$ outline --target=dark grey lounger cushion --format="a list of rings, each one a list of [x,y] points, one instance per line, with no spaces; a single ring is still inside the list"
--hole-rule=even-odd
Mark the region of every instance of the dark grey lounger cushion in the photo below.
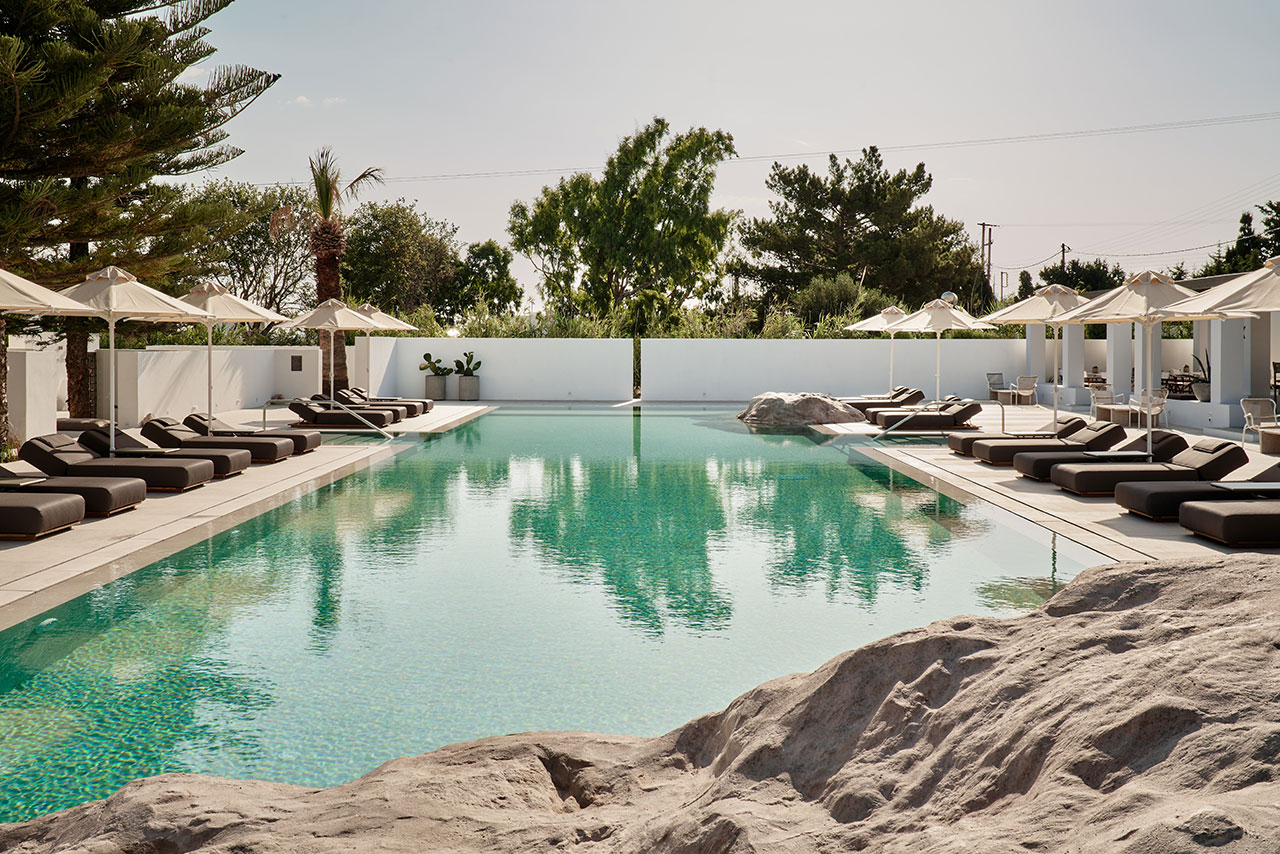
[[[948,447],[952,452],[971,457],[973,444],[978,441],[988,439],[1003,439],[1016,438],[1009,433],[994,431],[985,431],[976,433],[957,433],[948,435]],[[1029,432],[1052,433],[1058,438],[1063,438],[1085,427],[1086,423],[1084,419],[1073,415],[1061,415],[1055,421]]]
[[[157,450],[157,458],[168,459],[181,458],[206,459],[214,464],[215,477],[225,477],[242,472],[253,462],[249,451],[237,448],[219,448],[217,449],[176,449],[163,453],[163,457]],[[82,433],[79,439],[80,443],[96,453],[106,456],[110,451],[110,439],[107,431],[91,430]],[[126,433],[117,430],[116,448],[133,450],[147,450],[148,446]]]
[[[367,401],[374,406],[381,402],[410,402],[420,404],[422,408],[422,413],[430,412],[434,406],[434,401],[430,399],[398,398],[386,398],[370,396],[366,389],[358,387],[351,387],[350,391]]]
[[[1129,482],[1118,484],[1115,491],[1115,500],[1118,505],[1131,512],[1157,520],[1174,520],[1178,518],[1180,505],[1189,501],[1234,501],[1255,499],[1259,496],[1246,491],[1221,489],[1213,485],[1211,481],[1193,483],[1141,482]],[[1245,482],[1264,483],[1280,482],[1280,465],[1276,465],[1256,474]]]
[[[292,455],[294,448],[293,441],[284,438],[262,437],[215,437],[203,436],[191,429],[167,418],[156,418],[148,421],[142,428],[143,436],[163,447],[191,449],[237,449],[249,452],[252,462],[266,463],[275,462]]]
[[[0,492],[0,536],[39,536],[81,521],[85,512],[84,498],[74,494],[34,494],[18,492]]]
[[[865,413],[871,409],[881,409],[908,406],[922,402],[925,398],[924,392],[918,389],[904,389],[887,398],[875,398],[849,399],[841,398],[841,401]]]
[[[1129,481],[1162,481],[1217,480],[1246,463],[1248,458],[1243,449],[1231,441],[1215,439],[1203,439],[1165,463],[1106,463],[1099,465],[1077,464],[1064,464],[1053,467],[1051,481],[1064,489],[1081,494],[1112,494],[1117,484]]]
[[[384,404],[359,406],[348,406],[347,408],[363,414],[366,409],[371,409],[388,412],[394,415],[393,422],[403,421],[408,415],[408,409],[404,406],[388,403]],[[327,396],[318,394],[312,396],[311,400],[317,404],[323,409],[334,411],[345,411],[340,407],[329,404]]]
[[[1013,467],[1019,474],[1042,481],[1049,481],[1053,466],[1067,463],[1100,464],[1107,462],[1104,458],[1090,457],[1082,451],[1058,451],[1054,452],[1025,452],[1014,454]],[[1155,430],[1152,436],[1153,461],[1165,462],[1189,446],[1181,435],[1167,431]],[[1144,435],[1118,446],[1115,450],[1136,451],[1146,451],[1146,439]]]
[[[294,445],[293,454],[301,454],[318,448],[322,443],[322,435],[319,431],[302,429],[286,428],[271,430],[257,430],[236,428],[217,419],[212,419],[200,414],[191,414],[184,419],[183,424],[201,436],[224,437],[261,437],[289,439]]]
[[[407,399],[396,399],[382,398],[374,400],[351,389],[340,389],[335,392],[335,396],[338,401],[352,408],[389,405],[406,408],[407,417],[415,417],[424,413],[426,407],[421,402]]]
[[[38,482],[13,490],[22,493],[59,493],[79,495],[85,500],[85,515],[108,515],[138,504],[146,498],[146,482],[140,479],[131,477],[82,478],[78,477],[48,477]],[[0,477],[22,477],[18,473],[0,468]]]
[[[967,404],[953,403],[945,405],[938,411],[894,410],[882,410],[875,413],[876,422],[879,426],[886,427],[896,424],[909,414],[914,416],[899,428],[904,430],[933,429],[962,426],[981,411],[981,405],[977,403]]]
[[[305,422],[322,426],[341,426],[367,429],[368,425],[360,421],[351,414],[341,410],[326,410],[304,401],[292,401],[289,408],[300,416]],[[362,410],[360,415],[375,426],[385,427],[393,422],[394,413],[383,410]]]
[[[1179,513],[1179,521],[1182,526],[1193,532],[1230,545],[1280,545],[1280,500],[1257,500],[1255,501],[1221,502],[1190,501],[1182,504]]]
[[[972,446],[972,456],[984,462],[999,465],[1011,465],[1016,453],[1061,450],[1098,451],[1108,449],[1125,438],[1125,429],[1120,425],[1109,422],[1094,422],[1064,438],[1021,439],[1011,438],[981,439]]]
[[[70,437],[59,433],[27,440],[20,449],[19,457],[47,474],[63,476],[98,477],[137,477],[145,481],[149,489],[165,489],[184,490],[207,482],[215,476],[213,462],[201,459],[151,459],[105,458],[98,457]]]

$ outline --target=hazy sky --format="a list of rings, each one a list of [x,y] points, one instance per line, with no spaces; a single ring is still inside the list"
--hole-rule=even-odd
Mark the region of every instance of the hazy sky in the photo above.
[[[978,233],[977,221],[997,223],[993,255],[996,268],[1036,270],[1064,241],[1086,260],[1103,253],[1129,270],[1201,264],[1212,250],[1188,248],[1233,239],[1241,210],[1280,195],[1280,120],[1006,144],[891,150],[899,146],[1098,129],[1280,112],[1275,80],[1280,2],[981,2],[644,2],[364,0],[239,0],[211,20],[214,64],[246,63],[284,75],[272,90],[228,127],[244,154],[218,174],[259,183],[303,180],[309,153],[329,144],[352,177],[368,164],[384,167],[389,182],[367,194],[368,199],[408,198],[428,215],[458,223],[462,240],[506,239],[507,212],[514,199],[532,199],[556,174],[427,180],[456,173],[589,168],[601,165],[620,139],[659,114],[681,130],[698,124],[730,131],[742,156],[812,153],[806,160],[825,169],[826,152],[880,145],[895,170],[923,161],[935,180],[926,202]],[[725,163],[720,171],[715,202],[754,215],[766,214],[768,160]],[[535,281],[531,266],[518,261],[515,272],[528,287]]]

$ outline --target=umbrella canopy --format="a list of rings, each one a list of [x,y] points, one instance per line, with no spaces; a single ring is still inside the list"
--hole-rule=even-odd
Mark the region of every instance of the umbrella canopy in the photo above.
[[[323,302],[314,309],[284,324],[289,327],[325,330],[330,332],[345,331],[376,331],[387,329],[373,319],[350,308],[337,299],[330,299]],[[330,399],[334,399],[334,373],[332,369],[335,347],[332,334],[330,340]]]
[[[1058,317],[1085,304],[1088,300],[1070,288],[1055,283],[1036,291],[1032,296],[985,316],[981,320],[994,324],[1051,324],[1054,329],[1054,363],[1053,374],[1054,418],[1055,424],[1058,416],[1059,391],[1057,382],[1059,357],[1057,342],[1059,328]]]
[[[203,310],[211,316],[204,320],[207,336],[207,401],[209,418],[213,419],[212,394],[213,387],[212,366],[212,327],[220,323],[263,323],[288,321],[286,317],[264,307],[259,306],[235,296],[227,289],[215,283],[205,283],[195,287],[179,300]]]
[[[356,308],[357,312],[378,323],[386,330],[403,331],[416,331],[416,327],[381,311],[373,305],[367,303]]]
[[[959,329],[974,330],[995,328],[990,324],[979,320],[958,307],[943,299],[934,299],[919,310],[886,327],[886,331],[893,333],[912,332],[934,332],[936,340],[935,400],[940,399],[941,354],[940,343],[941,334],[945,331]]]
[[[1170,319],[1195,319],[1249,316],[1258,313],[1280,311],[1280,256],[1267,260],[1262,268],[1239,276],[1224,284],[1167,306],[1162,310]]]
[[[0,311],[18,314],[72,316],[102,316],[97,309],[71,299],[58,292],[39,285],[13,273],[0,269]]]
[[[113,454],[115,449],[115,409],[116,387],[115,352],[115,324],[122,320],[134,319],[155,322],[203,322],[210,317],[209,313],[142,284],[131,273],[114,266],[109,266],[87,276],[86,281],[61,292],[64,296],[93,308],[108,321],[110,358],[109,405],[109,449]]]
[[[907,315],[905,311],[897,306],[892,305],[863,320],[845,327],[845,331],[878,332],[888,332],[890,336],[889,371],[888,382],[889,390],[893,389],[893,373],[894,357],[893,350],[896,331],[887,328],[892,324],[904,319]]]

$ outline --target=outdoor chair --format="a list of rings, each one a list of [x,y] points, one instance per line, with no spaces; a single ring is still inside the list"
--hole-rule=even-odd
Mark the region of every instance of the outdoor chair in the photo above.
[[[1052,470],[1051,481],[1062,489],[1081,495],[1111,495],[1119,483],[1138,481],[1175,481],[1218,480],[1249,462],[1245,451],[1232,441],[1218,439],[1202,439],[1167,462],[1105,463],[1096,465],[1072,463],[1055,465]]]
[[[986,376],[989,392],[989,400],[997,400],[997,395],[998,391],[1005,389],[1004,373],[996,372],[988,372]]]
[[[1112,422],[1096,421],[1063,437],[1034,438],[1030,439],[1014,438],[1001,438],[981,440],[973,444],[972,453],[976,459],[992,465],[1011,465],[1015,456],[1020,453],[1059,451],[1104,451],[1125,439],[1125,428]]]
[[[148,490],[183,491],[201,486],[214,477],[214,464],[206,459],[167,458],[163,459],[139,459],[120,457],[101,457],[66,434],[51,434],[27,440],[19,450],[19,457],[49,475],[80,477],[135,477],[145,481]]]
[[[1152,426],[1160,426],[1160,417],[1167,403],[1168,389],[1157,390],[1144,390],[1139,396],[1136,402],[1130,402],[1125,408],[1128,414],[1128,424],[1135,426],[1147,426],[1149,420]]]
[[[996,399],[1003,404],[1012,405],[1027,405],[1035,403],[1037,385],[1039,378],[1035,376],[1019,376],[1013,385],[1006,389],[997,390]]]
[[[192,413],[183,420],[183,425],[203,436],[219,438],[282,438],[290,440],[294,445],[294,454],[298,455],[312,451],[319,447],[323,441],[320,431],[290,428],[266,430],[255,430],[236,427],[201,413]]]
[[[0,539],[23,539],[30,540],[66,529],[83,520],[85,513],[85,502],[81,496],[74,494],[27,494],[16,492],[0,492]]]
[[[1264,429],[1280,427],[1280,421],[1277,417],[1277,409],[1276,402],[1270,397],[1256,398],[1242,398],[1240,402],[1244,416],[1244,423],[1241,436],[1241,446],[1245,444],[1247,433],[1251,431],[1258,434],[1260,446],[1263,438],[1262,434]]]
[[[1156,521],[1170,521],[1178,519],[1181,505],[1190,501],[1235,501],[1280,496],[1280,464],[1264,470],[1245,481],[1216,481],[1187,483],[1175,482],[1128,482],[1117,485],[1115,492],[1115,503],[1132,514],[1143,516]]]
[[[0,477],[12,482],[0,486],[5,491],[25,493],[54,493],[79,495],[85,501],[85,515],[105,517],[134,508],[146,498],[146,481],[133,477],[48,477],[41,475],[28,476],[0,466]]]
[[[1147,461],[1147,437],[1144,433],[1103,453],[1076,451],[1042,451],[1017,453],[1013,458],[1013,466],[1018,475],[1041,481],[1050,480],[1054,466],[1062,464],[1100,464],[1124,460]],[[1155,428],[1151,436],[1151,462],[1166,462],[1189,446],[1180,434]]]
[[[1110,420],[1099,414],[1099,405],[1110,407],[1122,402],[1118,400],[1116,394],[1109,385],[1096,385],[1089,388],[1091,397],[1090,408],[1090,420]]]
[[[169,418],[152,418],[142,425],[142,436],[163,448],[199,449],[239,449],[249,452],[252,463],[274,463],[290,457],[296,450],[291,438],[254,436],[244,437],[214,437],[206,436]]]
[[[951,451],[963,456],[972,456],[974,443],[984,439],[1061,438],[1086,427],[1085,420],[1076,415],[1065,414],[1035,430],[1023,433],[1015,432],[986,431],[964,434],[956,433],[948,436],[948,446]]]
[[[116,429],[115,453],[122,456],[145,459],[159,458],[168,459],[179,458],[206,459],[214,464],[214,477],[220,479],[240,474],[250,466],[253,459],[247,450],[227,448],[221,449],[186,449],[176,448],[166,449],[147,445],[126,432]],[[78,440],[80,444],[103,456],[109,456],[111,452],[111,436],[106,430],[96,430],[82,431]]]

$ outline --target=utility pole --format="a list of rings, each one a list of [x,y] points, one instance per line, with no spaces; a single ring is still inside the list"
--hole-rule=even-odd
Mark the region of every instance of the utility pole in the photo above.
[[[1065,255],[1068,250],[1069,252],[1071,248],[1065,244],[1065,242],[1061,244],[1061,267],[1065,273]]]
[[[991,250],[993,242],[993,229],[1000,226],[993,224],[981,222],[977,223],[982,227],[982,236],[980,240],[980,263],[983,267],[987,285],[989,290],[993,291],[991,279],[991,273],[992,261]]]

